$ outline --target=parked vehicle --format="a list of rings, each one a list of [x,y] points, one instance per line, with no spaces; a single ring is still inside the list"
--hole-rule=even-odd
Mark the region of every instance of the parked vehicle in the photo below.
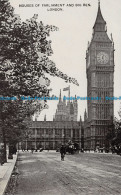
[[[66,152],[70,153],[68,154],[73,154],[79,152],[79,144],[77,143],[72,143],[67,145],[66,146]]]

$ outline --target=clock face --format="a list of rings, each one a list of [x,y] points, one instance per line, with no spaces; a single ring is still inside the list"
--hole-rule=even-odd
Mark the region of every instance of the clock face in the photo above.
[[[107,53],[103,52],[99,52],[97,55],[97,59],[98,63],[103,64],[104,64],[108,63],[109,59],[109,55]]]

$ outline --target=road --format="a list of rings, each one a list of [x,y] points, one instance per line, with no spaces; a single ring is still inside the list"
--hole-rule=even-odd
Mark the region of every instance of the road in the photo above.
[[[18,178],[18,184],[16,188],[16,192],[15,195],[117,195],[121,194],[121,156],[109,154],[105,154],[83,153],[72,155],[66,155],[65,161],[60,161],[60,154],[54,151],[44,151],[40,153],[21,152],[19,155],[17,164],[18,168],[20,174]]]

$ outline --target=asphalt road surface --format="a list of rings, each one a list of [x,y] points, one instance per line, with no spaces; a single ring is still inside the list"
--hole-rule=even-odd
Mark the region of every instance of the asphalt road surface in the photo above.
[[[20,152],[18,159],[18,164],[17,162],[19,172],[18,183],[15,195],[117,195],[121,194],[121,156],[109,154],[103,154],[83,153],[72,155],[66,155],[64,161],[60,161],[60,154],[54,151],[44,151],[31,154],[33,153],[29,152]]]

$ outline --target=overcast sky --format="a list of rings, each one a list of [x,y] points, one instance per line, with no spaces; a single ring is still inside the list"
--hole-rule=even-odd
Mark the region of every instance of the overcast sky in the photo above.
[[[41,20],[45,24],[55,25],[55,26],[59,27],[59,31],[55,32],[52,32],[49,39],[52,40],[52,48],[54,53],[51,58],[55,62],[57,67],[62,71],[70,76],[75,77],[79,83],[79,87],[78,87],[70,83],[71,91],[71,96],[75,96],[75,95],[83,97],[87,96],[87,91],[86,68],[86,63],[85,59],[87,46],[88,41],[90,41],[92,36],[92,29],[97,15],[98,5],[98,0],[10,0],[11,4],[15,9],[15,13],[20,15],[23,20],[28,19],[34,15],[34,14],[38,14],[38,21]],[[120,23],[121,15],[121,0],[101,0],[101,6],[102,14],[107,24],[107,30],[109,37],[112,32],[115,45],[115,63],[114,86],[114,96],[118,97],[121,96],[121,90],[120,92],[121,84],[121,21]],[[69,85],[61,79],[51,77],[51,88],[53,89],[52,94],[59,96],[59,91]],[[57,101],[48,101],[49,109],[42,111],[38,119],[39,120],[43,120],[45,113],[47,116],[47,120],[52,120],[56,110]],[[42,4],[65,4],[62,11],[47,11],[47,7],[43,7]],[[86,100],[78,100],[78,120],[81,114],[83,120],[83,115],[84,111],[87,106]],[[114,104],[114,112],[115,116],[118,116],[119,106],[120,108],[120,101],[115,99]],[[19,7],[19,4],[34,4],[34,7]],[[74,4],[74,6],[72,7],[67,7],[66,4]],[[62,92],[62,95],[68,96],[68,92]],[[82,4],[88,4],[92,5],[87,7]],[[81,4],[83,6],[76,6],[75,4]],[[35,4],[39,4],[39,6],[35,8]]]

